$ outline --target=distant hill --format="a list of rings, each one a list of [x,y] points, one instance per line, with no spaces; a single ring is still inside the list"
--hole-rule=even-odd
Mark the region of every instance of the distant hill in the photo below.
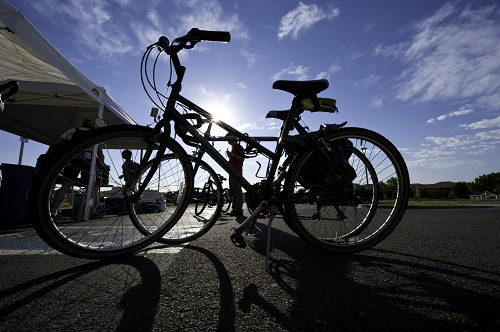
[[[426,184],[414,183],[410,185],[412,189],[414,187],[420,189],[424,189],[443,188],[450,188],[450,189],[454,187],[456,183],[455,182],[447,181],[443,181],[445,182],[440,182],[433,184]]]

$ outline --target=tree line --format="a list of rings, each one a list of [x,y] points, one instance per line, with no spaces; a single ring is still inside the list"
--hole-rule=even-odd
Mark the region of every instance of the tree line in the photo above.
[[[500,172],[477,176],[472,182],[458,182],[451,188],[416,188],[413,191],[413,198],[446,199],[467,199],[472,194],[488,192],[496,194],[500,194]]]

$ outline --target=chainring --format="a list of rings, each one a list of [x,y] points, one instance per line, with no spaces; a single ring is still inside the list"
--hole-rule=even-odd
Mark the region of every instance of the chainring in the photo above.
[[[261,198],[251,194],[248,191],[246,194],[246,203],[248,211],[251,213],[258,207],[261,201]],[[259,213],[258,218],[261,219],[269,218],[271,214],[271,208],[269,205],[268,207],[264,209]],[[260,182],[253,185],[252,186],[256,191],[257,193],[262,194],[262,192],[263,194],[264,184]]]

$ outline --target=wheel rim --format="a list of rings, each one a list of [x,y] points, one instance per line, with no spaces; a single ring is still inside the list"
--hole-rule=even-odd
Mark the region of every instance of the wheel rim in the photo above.
[[[316,161],[319,166],[312,170],[307,170],[309,166],[306,160],[313,157],[313,153],[303,153],[294,164],[287,179],[288,190],[287,197],[293,200],[294,204],[287,206],[285,214],[292,224],[292,228],[307,242],[321,249],[337,252],[353,252],[366,249],[381,241],[394,229],[404,213],[407,204],[409,184],[408,175],[404,161],[395,147],[383,137],[375,133],[360,129],[346,128],[326,136],[324,141],[349,139],[353,144],[350,155],[345,152],[345,158],[355,171],[356,177],[350,182],[353,188],[350,192],[346,186],[345,193],[338,189],[343,186],[338,184],[330,186],[324,185],[325,181],[315,186],[304,183],[307,177],[300,174],[305,170],[317,175],[324,171],[320,168],[330,162],[326,160]],[[394,192],[389,192],[388,184],[394,184]],[[338,165],[336,171],[328,170],[329,175],[338,171]],[[359,188],[364,188],[362,193]]]
[[[170,228],[175,219],[179,217],[187,203],[187,199],[176,206],[168,206],[169,215],[160,222],[148,224],[148,232],[141,231],[130,216],[150,212],[145,210],[144,199],[134,204],[135,208],[131,208],[131,204],[124,204],[126,193],[124,179],[119,178],[122,173],[121,150],[130,149],[133,153],[133,158],[138,161],[146,146],[145,141],[153,139],[153,130],[148,128],[133,126],[111,126],[106,128],[96,129],[80,138],[81,143],[74,142],[58,155],[57,160],[52,168],[47,171],[41,183],[38,196],[33,199],[39,219],[35,228],[48,243],[56,249],[73,256],[89,258],[103,258],[133,252],[153,242]],[[51,199],[55,190],[60,189],[66,174],[63,170],[68,168],[71,161],[83,151],[91,152],[97,157],[95,146],[98,143],[103,143],[104,163],[109,166],[109,173],[106,177],[107,187],[100,180],[103,189],[108,187],[104,207],[93,196],[91,204],[81,204],[75,210],[75,199],[70,202],[70,211],[65,211],[67,206],[61,205],[61,217],[55,218],[50,216]],[[191,167],[186,155],[185,161],[179,161],[177,175],[172,178],[171,189],[178,188],[182,182],[189,187],[191,174]],[[73,183],[72,190],[77,187],[91,193],[83,184],[85,180],[80,183]],[[95,218],[88,219],[84,209],[91,209],[95,214]],[[86,172],[87,179],[93,177],[92,171],[80,172],[80,177]],[[175,152],[182,155],[183,151],[175,147]],[[88,200],[86,192],[83,199]]]

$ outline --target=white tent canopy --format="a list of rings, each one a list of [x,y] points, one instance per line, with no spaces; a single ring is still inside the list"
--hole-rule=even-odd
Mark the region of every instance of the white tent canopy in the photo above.
[[[4,111],[0,113],[0,129],[45,144],[51,144],[65,131],[70,128],[80,126],[85,118],[93,120],[97,117],[102,119],[108,124],[136,123],[119,105],[117,105],[102,87],[97,86],[83,75],[48,42],[17,9],[4,0],[0,0],[0,84],[14,80],[19,82],[21,90],[6,101]]]

